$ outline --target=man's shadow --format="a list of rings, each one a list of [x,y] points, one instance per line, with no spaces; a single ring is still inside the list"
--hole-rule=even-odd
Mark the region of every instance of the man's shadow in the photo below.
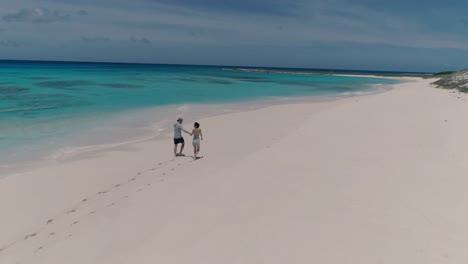
[[[184,158],[183,157],[187,158],[191,158],[195,160],[197,160],[203,158],[203,156],[200,156],[196,158],[193,156],[188,156],[184,154],[176,154],[176,157],[180,157]]]

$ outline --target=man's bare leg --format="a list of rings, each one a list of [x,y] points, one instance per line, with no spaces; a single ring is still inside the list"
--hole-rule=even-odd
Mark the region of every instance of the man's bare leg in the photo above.
[[[185,144],[186,143],[182,143],[181,148],[179,154],[179,155],[183,155],[183,152],[182,154]]]
[[[177,156],[177,146],[175,143],[174,148],[174,156]]]

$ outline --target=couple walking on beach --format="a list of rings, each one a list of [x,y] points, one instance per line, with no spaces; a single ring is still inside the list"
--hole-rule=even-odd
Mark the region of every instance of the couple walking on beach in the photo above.
[[[194,148],[194,154],[193,158],[195,159],[199,159],[198,154],[200,150],[200,140],[203,140],[203,137],[201,129],[199,128],[200,126],[198,122],[195,122],[194,125],[192,132],[189,132],[183,128],[182,124],[183,120],[182,118],[178,118],[176,123],[174,125],[174,154],[176,157],[179,156],[184,156],[183,153],[182,154],[185,144],[184,138],[182,136],[182,131],[188,134],[193,135],[192,143]],[[180,152],[178,154],[177,151],[178,144],[181,144]]]

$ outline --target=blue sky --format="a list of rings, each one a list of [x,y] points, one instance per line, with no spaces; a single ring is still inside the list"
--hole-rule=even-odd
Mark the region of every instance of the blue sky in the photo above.
[[[159,63],[325,68],[416,71],[438,71],[464,69],[468,67],[468,2],[451,0],[439,1],[428,0],[420,3],[415,1],[345,0],[322,1],[290,0],[61,0],[2,0],[0,4],[0,59],[60,60]]]

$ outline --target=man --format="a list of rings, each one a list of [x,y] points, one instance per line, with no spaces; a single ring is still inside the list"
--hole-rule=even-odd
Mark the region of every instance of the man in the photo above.
[[[182,127],[183,118],[178,118],[176,123],[174,125],[174,155],[177,156],[183,156],[183,152],[182,154],[185,144],[184,139],[182,136],[182,131],[183,131],[188,134],[190,134],[190,132],[189,132]],[[181,144],[180,152],[177,154],[177,148],[178,144]]]

